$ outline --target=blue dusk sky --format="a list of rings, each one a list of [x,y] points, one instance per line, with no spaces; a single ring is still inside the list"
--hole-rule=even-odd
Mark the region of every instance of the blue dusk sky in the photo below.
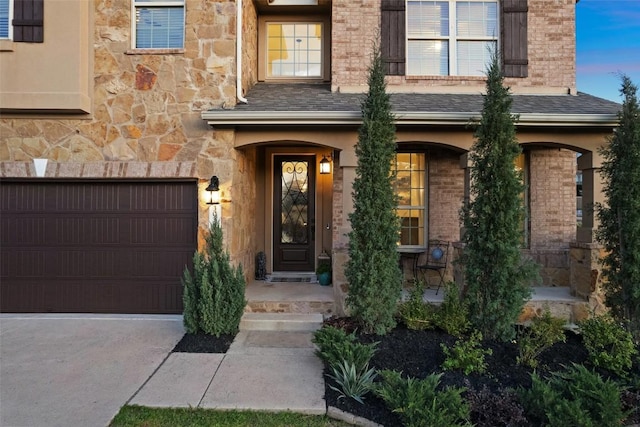
[[[577,56],[577,90],[582,92],[621,103],[622,99],[619,91],[621,86],[620,73],[628,75],[636,86],[640,86],[640,0],[580,0],[576,6]]]

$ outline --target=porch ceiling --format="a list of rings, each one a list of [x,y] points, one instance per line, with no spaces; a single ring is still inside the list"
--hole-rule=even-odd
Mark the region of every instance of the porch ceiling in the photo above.
[[[365,94],[332,92],[328,84],[286,84],[258,83],[247,94],[248,104],[239,103],[232,109],[211,109],[202,113],[202,117],[211,126],[264,125],[321,125],[326,124],[339,125],[358,125],[361,121],[361,104]],[[520,115],[518,125],[523,126],[566,127],[612,127],[617,125],[617,114],[620,104],[580,92],[576,95],[513,95],[512,113]],[[482,94],[391,93],[390,98],[397,125],[451,125],[466,126],[471,120],[480,118],[483,101]]]

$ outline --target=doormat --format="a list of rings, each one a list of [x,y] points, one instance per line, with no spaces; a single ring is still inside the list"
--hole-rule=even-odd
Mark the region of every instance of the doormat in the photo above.
[[[282,282],[303,283],[310,283],[311,281],[311,277],[293,277],[289,276],[285,277],[279,276],[269,277],[268,282]]]

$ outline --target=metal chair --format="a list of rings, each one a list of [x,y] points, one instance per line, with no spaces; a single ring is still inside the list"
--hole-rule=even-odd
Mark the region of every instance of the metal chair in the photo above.
[[[440,288],[444,283],[444,278],[447,266],[449,247],[449,242],[442,240],[430,240],[425,255],[425,262],[416,266],[421,273],[424,279],[428,285],[427,275],[430,270],[438,273],[440,280],[436,292],[436,296],[438,293]]]

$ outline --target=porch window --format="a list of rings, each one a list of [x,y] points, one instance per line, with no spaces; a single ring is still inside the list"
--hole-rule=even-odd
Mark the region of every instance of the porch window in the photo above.
[[[425,247],[426,223],[426,153],[397,153],[392,167],[396,175],[395,190],[398,197],[398,203],[397,214],[400,219],[401,229],[399,243],[400,247]]]
[[[524,209],[521,226],[522,232],[522,237],[521,242],[523,248],[528,248],[530,244],[530,221],[531,223],[530,214],[529,169],[529,159],[528,152],[523,152],[515,159],[514,163],[516,170],[521,174],[521,178],[524,188],[520,196],[523,202],[523,209]]]
[[[185,22],[185,0],[133,0],[132,5],[135,19],[132,19],[133,33],[135,36],[133,43],[133,48],[140,49],[180,49],[184,47]]]

